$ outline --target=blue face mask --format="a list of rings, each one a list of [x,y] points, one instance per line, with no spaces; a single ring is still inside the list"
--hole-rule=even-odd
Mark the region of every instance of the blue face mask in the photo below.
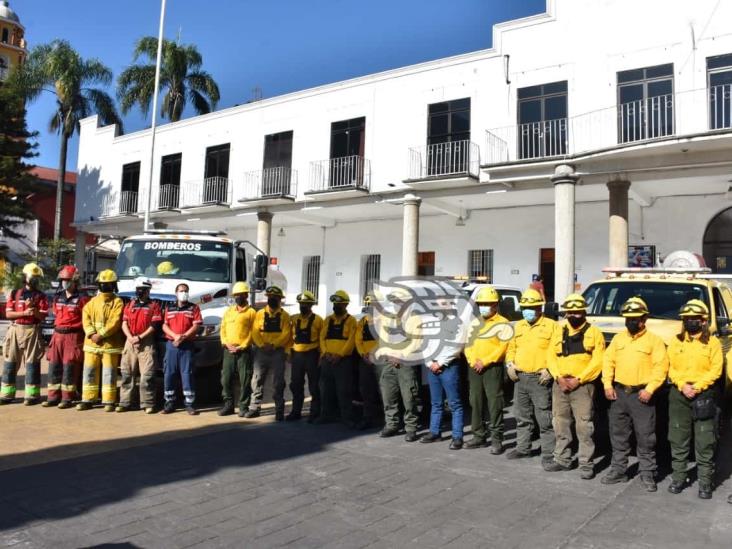
[[[522,309],[522,313],[523,317],[527,322],[532,323],[536,321],[538,316],[536,311],[533,309]]]
[[[481,305],[477,308],[479,308],[479,312],[481,316],[486,317],[490,316],[492,314],[493,308],[493,307],[485,305]]]

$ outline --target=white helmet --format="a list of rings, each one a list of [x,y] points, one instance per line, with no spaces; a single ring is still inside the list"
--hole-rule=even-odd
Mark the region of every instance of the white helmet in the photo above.
[[[152,287],[152,283],[149,278],[145,277],[137,277],[135,280],[135,288],[144,288],[151,289]]]

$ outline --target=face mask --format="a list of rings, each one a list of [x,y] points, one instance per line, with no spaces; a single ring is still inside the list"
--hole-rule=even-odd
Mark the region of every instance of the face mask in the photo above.
[[[299,309],[301,314],[306,315],[307,315],[311,312],[312,306],[310,305],[300,305]]]
[[[339,315],[343,315],[346,311],[346,306],[342,304],[334,304],[333,306],[333,310],[334,314]]]
[[[182,303],[184,303],[188,301],[189,297],[189,293],[186,291],[179,291],[181,292],[177,292],[177,299]]]
[[[27,282],[29,287],[34,288],[34,289],[38,287],[40,282],[39,278],[35,277],[31,277]]]
[[[99,291],[102,293],[110,293],[114,292],[114,284],[112,283],[100,283],[99,287]]]
[[[139,288],[137,289],[136,290],[136,295],[139,300],[144,301],[147,299],[148,295],[148,290],[143,288]]]
[[[245,296],[236,296],[235,299],[235,303],[240,307],[245,305],[246,303],[247,305],[247,297]]]
[[[276,297],[268,297],[267,302],[268,306],[272,309],[276,309],[279,308],[280,303],[280,299]]]
[[[637,318],[627,318],[625,321],[625,325],[628,331],[631,335],[635,335],[641,331],[641,320]]]
[[[695,319],[687,319],[683,321],[683,324],[685,331],[692,335],[696,335],[702,331],[703,324],[701,320]]]
[[[487,318],[493,315],[493,308],[492,306],[484,305],[479,305],[479,311],[480,315]]]
[[[585,317],[583,316],[568,316],[567,319],[568,323],[572,328],[576,329],[583,325],[585,322]]]
[[[537,312],[533,309],[522,309],[522,315],[525,320],[531,324],[532,324],[536,321],[538,317]]]
[[[64,291],[65,289],[65,291],[70,289],[72,285],[72,282],[68,280],[62,280],[61,282],[61,286]]]

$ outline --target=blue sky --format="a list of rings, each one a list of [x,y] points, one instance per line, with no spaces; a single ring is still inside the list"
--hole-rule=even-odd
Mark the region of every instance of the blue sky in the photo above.
[[[165,37],[175,39],[179,33],[183,43],[195,43],[203,55],[204,67],[214,76],[221,90],[220,109],[250,100],[256,86],[268,97],[327,83],[438,58],[491,47],[491,28],[494,23],[544,12],[545,0],[190,0],[167,0]],[[26,28],[26,37],[31,47],[58,38],[67,39],[85,57],[97,57],[117,75],[130,63],[134,41],[143,35],[157,35],[160,4],[158,0],[9,0]],[[55,167],[58,163],[58,137],[48,132],[47,127],[54,105],[52,97],[47,95],[28,106],[28,128],[40,131],[37,165]],[[124,119],[126,133],[150,126],[136,110]],[[70,146],[68,168],[76,168],[77,142],[76,136]]]

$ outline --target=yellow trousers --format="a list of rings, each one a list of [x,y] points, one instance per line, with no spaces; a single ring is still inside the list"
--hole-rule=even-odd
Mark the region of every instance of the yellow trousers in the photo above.
[[[101,395],[103,404],[115,404],[117,401],[117,370],[120,363],[120,355],[107,353],[94,353],[84,352],[84,358],[83,375],[82,402],[93,402],[98,398],[100,387],[100,376],[101,378]]]

